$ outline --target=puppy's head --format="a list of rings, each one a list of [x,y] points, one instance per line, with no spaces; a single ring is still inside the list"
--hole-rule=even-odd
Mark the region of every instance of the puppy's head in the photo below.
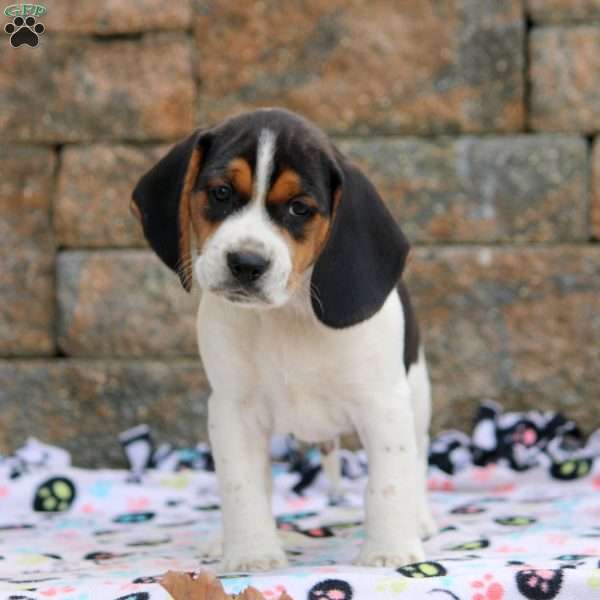
[[[264,109],[237,116],[209,130],[199,130],[177,145],[140,180],[133,193],[132,211],[141,220],[147,240],[166,265],[177,272],[185,289],[190,290],[193,274],[201,287],[243,307],[266,308],[284,305],[302,285],[310,291],[313,309],[320,320],[330,327],[345,327],[364,320],[376,312],[399,279],[408,251],[408,244],[370,182],[356,167],[352,166],[315,126],[291,112],[277,109]],[[191,250],[195,243],[197,257],[193,263]]]

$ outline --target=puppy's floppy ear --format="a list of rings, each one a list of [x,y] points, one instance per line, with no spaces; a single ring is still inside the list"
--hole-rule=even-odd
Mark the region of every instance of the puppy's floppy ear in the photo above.
[[[130,206],[132,212],[141,222],[145,236],[151,247],[165,264],[177,273],[184,288],[189,292],[192,283],[190,225],[190,198],[201,166],[204,150],[202,142],[205,134],[202,130],[198,130],[175,146],[141,178],[134,189]]]
[[[312,307],[320,321],[331,328],[344,328],[358,323],[370,317],[379,310],[401,276],[409,250],[409,244],[372,184],[362,172],[338,154],[338,162],[341,169],[341,183],[334,192],[334,214],[330,236],[315,265],[312,276]]]

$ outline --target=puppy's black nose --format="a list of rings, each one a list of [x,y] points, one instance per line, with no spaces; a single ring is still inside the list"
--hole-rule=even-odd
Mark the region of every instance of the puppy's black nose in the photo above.
[[[239,281],[243,283],[252,283],[260,278],[270,265],[270,261],[258,254],[250,252],[231,252],[227,254],[227,263],[230,270],[234,277]]]

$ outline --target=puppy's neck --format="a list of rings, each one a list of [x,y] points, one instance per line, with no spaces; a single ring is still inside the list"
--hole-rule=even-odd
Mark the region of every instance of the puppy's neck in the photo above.
[[[269,313],[273,313],[278,317],[291,318],[297,321],[306,321],[306,324],[316,323],[317,320],[312,307],[312,297],[316,292],[312,287],[312,267],[302,274],[301,278],[289,300],[284,305],[264,312],[264,318],[269,318]]]

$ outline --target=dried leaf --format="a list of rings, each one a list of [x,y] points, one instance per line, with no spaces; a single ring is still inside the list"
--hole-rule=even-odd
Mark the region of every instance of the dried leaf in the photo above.
[[[181,572],[168,571],[162,579],[160,583],[171,595],[176,600],[230,600],[230,596],[226,594],[220,581],[213,576],[206,572],[202,572],[194,579],[190,574]]]
[[[236,600],[264,600],[264,596],[254,587],[248,587],[238,596]]]
[[[234,597],[225,593],[222,583],[215,577],[209,573],[205,572],[201,572],[196,578],[192,577],[189,573],[169,571],[161,579],[160,583],[170,594],[176,600],[234,600]],[[249,586],[240,595],[234,596],[236,600],[265,600],[264,596],[255,588]],[[293,600],[285,591],[278,600]]]

